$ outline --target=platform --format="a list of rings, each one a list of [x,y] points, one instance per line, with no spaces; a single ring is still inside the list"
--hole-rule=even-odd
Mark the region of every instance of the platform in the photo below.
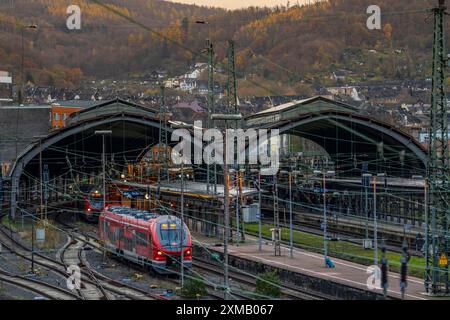
[[[244,244],[229,246],[229,254],[249,260],[251,260],[316,278],[328,279],[334,282],[357,288],[382,294],[382,289],[374,289],[370,290],[366,284],[370,275],[367,271],[367,266],[358,264],[340,259],[332,258],[335,268],[331,269],[324,267],[324,258],[322,254],[309,252],[305,250],[294,248],[294,258],[289,258],[289,247],[282,246],[282,256],[274,256],[273,246],[264,243],[262,247],[262,251],[258,251],[258,244],[252,241]],[[426,300],[433,299],[433,297],[427,296],[425,292],[423,280],[418,278],[408,277],[408,285],[406,291],[405,299],[412,300]],[[401,298],[400,284],[399,281],[400,277],[398,273],[389,272],[389,283],[388,296],[395,298]],[[195,241],[211,250],[223,252],[223,247],[213,245],[220,242],[218,239],[209,238],[194,234],[193,237]]]

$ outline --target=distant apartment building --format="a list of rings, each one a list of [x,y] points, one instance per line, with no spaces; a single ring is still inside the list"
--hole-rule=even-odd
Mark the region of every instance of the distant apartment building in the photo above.
[[[0,71],[0,104],[8,104],[12,102],[13,101],[12,86],[12,77],[10,73],[6,71]]]
[[[3,177],[10,169],[12,164],[20,153],[31,143],[36,141],[36,137],[48,135],[50,132],[66,126],[66,119],[73,113],[100,103],[99,101],[81,100],[70,100],[66,101],[60,101],[52,104],[32,105],[8,105],[0,107],[0,166]]]
[[[47,135],[51,129],[51,118],[50,120],[51,109],[51,105],[30,105],[16,106],[4,106],[0,107],[0,164],[3,176],[9,171],[12,164],[20,153],[31,143],[36,141],[37,136]]]
[[[66,120],[71,114],[79,111],[83,109],[91,107],[98,103],[98,101],[84,100],[69,100],[65,101],[60,101],[52,103],[51,108],[51,129],[57,129],[62,128],[66,126]]]

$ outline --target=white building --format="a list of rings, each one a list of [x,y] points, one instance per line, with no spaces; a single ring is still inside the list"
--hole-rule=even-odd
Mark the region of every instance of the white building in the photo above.
[[[180,81],[179,86],[180,90],[185,91],[191,91],[195,89],[197,85],[196,81],[192,79],[184,79]]]

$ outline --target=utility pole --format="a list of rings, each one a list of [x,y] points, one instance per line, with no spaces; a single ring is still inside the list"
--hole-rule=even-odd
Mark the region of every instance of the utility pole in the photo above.
[[[428,229],[426,243],[430,245],[432,253],[427,255],[425,278],[425,288],[428,293],[434,295],[450,295],[449,284],[448,263],[440,263],[440,257],[445,257],[444,261],[448,259],[450,240],[448,236],[450,209],[449,205],[450,199],[450,179],[448,137],[448,121],[445,89],[444,84],[446,78],[445,73],[448,61],[445,44],[444,17],[447,14],[445,0],[438,0],[438,6],[431,10],[434,16],[434,34],[432,76],[432,89],[429,130],[428,157],[427,166],[428,187],[427,207],[430,212],[430,218],[427,225]]]
[[[327,214],[326,195],[326,175],[327,174],[323,173],[323,217],[324,223],[323,227],[324,233],[323,231],[324,249],[324,255],[325,265],[327,265],[328,256],[327,243]]]
[[[292,202],[292,172],[289,172],[289,177],[288,175],[289,183],[289,223],[290,241],[290,258],[293,258],[293,221]]]
[[[259,221],[258,225],[259,233],[259,251],[262,251],[262,217],[261,198],[261,174],[259,169],[258,171],[258,196],[259,214]]]
[[[180,260],[181,258],[180,266],[181,270],[180,275],[181,273],[181,288],[184,288],[184,248],[185,250],[184,241],[184,209],[185,205],[184,200],[185,180],[184,168],[185,156],[183,153],[183,156],[181,160],[181,177],[180,175],[181,181],[181,200],[181,205],[180,216],[181,224],[180,222],[181,228],[181,236],[180,234],[181,242],[181,246],[180,244],[181,251]],[[175,128],[192,128],[192,126],[188,125],[176,125],[172,127]]]
[[[373,178],[373,214],[374,234],[374,265],[378,267],[378,244],[377,233],[378,235],[377,228],[377,176],[374,175]]]
[[[210,117],[215,113],[214,96],[214,49],[212,41],[209,38],[206,43],[207,48],[208,62],[208,98],[207,102],[208,110],[208,128],[214,128],[214,120]],[[215,162],[211,169],[211,165],[207,164],[207,189],[209,194],[212,185],[214,194],[218,193],[217,192],[217,166]],[[216,156],[215,152],[213,156]]]
[[[34,264],[34,251],[35,253],[34,246],[35,232],[34,223],[34,219],[33,215],[31,215],[32,223],[32,242],[31,261],[31,273],[33,274],[35,273]],[[23,215],[23,212],[22,213]]]
[[[160,90],[160,98],[159,121],[159,140],[157,152],[157,167],[158,165],[157,174],[157,196],[159,200],[160,193],[161,181],[165,180],[169,183],[169,178],[168,165],[169,157],[167,153],[168,143],[168,139],[167,130],[165,129],[167,120],[166,117],[167,111],[165,103],[165,89],[164,85],[161,85]],[[163,168],[160,167],[163,166]]]
[[[255,183],[255,185],[258,189],[258,211],[259,209],[258,216],[258,251],[262,251],[262,218],[261,197],[261,180],[260,169],[252,169],[249,171],[253,174],[257,173],[257,183]]]
[[[368,195],[368,189],[370,184],[370,180],[371,174],[367,173],[363,173],[362,178],[363,185],[365,193],[365,241],[368,241],[369,237],[369,224]],[[367,245],[365,243],[364,247],[365,249]]]
[[[383,294],[385,299],[387,298],[388,280],[388,261],[386,257],[386,248],[384,240],[382,243],[381,252],[382,256],[381,257],[381,286],[383,290]]]
[[[181,287],[184,288],[184,156],[181,163],[181,204],[180,217],[181,221],[180,225],[181,231],[181,237],[180,235],[181,241]]]
[[[228,97],[228,112],[230,113],[239,114],[238,106],[237,85],[237,81],[235,61],[235,43],[233,40],[229,40],[228,43],[228,73],[227,71],[228,77],[227,89]]]
[[[335,171],[322,171],[316,170],[315,169],[314,174],[318,175],[322,175],[323,197],[323,231],[324,253],[324,257],[325,267],[332,266],[331,261],[329,261],[328,255],[327,240],[328,242],[327,227],[327,213],[326,184],[326,177],[329,176],[333,176],[335,175]]]
[[[235,173],[236,181],[235,179],[236,191],[236,203],[235,201],[236,209],[236,218],[237,242],[238,246],[241,241],[241,233],[240,204],[240,184],[239,186],[240,178],[240,171],[236,169]]]
[[[277,174],[276,174],[272,177],[274,178],[273,199],[273,206],[274,224],[274,228],[272,232],[273,237],[274,255],[277,256],[281,256],[281,244],[280,242],[281,234],[279,218],[279,212],[278,191],[278,181]]]
[[[223,156],[224,158],[223,172],[224,186],[224,291],[224,297],[226,301],[229,296],[229,287],[228,264],[228,250],[229,228],[229,176],[227,154],[227,126],[225,127],[224,148]],[[211,117],[212,120],[233,120],[237,121],[242,119],[242,115],[216,114],[212,114]]]
[[[40,137],[39,142],[40,146],[39,157],[39,166],[40,184],[40,214],[42,217],[43,207],[43,179],[42,160],[42,140]]]
[[[103,186],[103,211],[106,207],[106,165],[105,146],[105,135],[112,135],[112,131],[110,130],[99,130],[94,132],[97,135],[102,135],[102,166]]]
[[[224,295],[225,301],[228,297],[229,282],[228,279],[228,248],[229,226],[229,182],[227,158],[225,154],[224,159],[224,164],[223,168],[224,172],[223,174],[224,180],[224,281],[225,297]],[[226,151],[226,138],[225,136],[224,146]]]

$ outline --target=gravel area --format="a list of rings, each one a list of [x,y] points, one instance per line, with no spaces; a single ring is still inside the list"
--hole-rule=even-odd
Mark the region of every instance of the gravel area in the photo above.
[[[129,262],[122,262],[115,258],[108,255],[103,260],[103,254],[94,250],[90,250],[86,252],[86,260],[90,263],[92,268],[94,268],[99,272],[110,278],[133,286],[147,291],[150,293],[161,295],[166,293],[168,289],[174,291],[177,286],[177,284],[164,278],[166,276],[154,276],[149,273],[149,271],[145,271],[137,265],[135,265]],[[156,286],[156,288],[152,288],[152,286]]]

